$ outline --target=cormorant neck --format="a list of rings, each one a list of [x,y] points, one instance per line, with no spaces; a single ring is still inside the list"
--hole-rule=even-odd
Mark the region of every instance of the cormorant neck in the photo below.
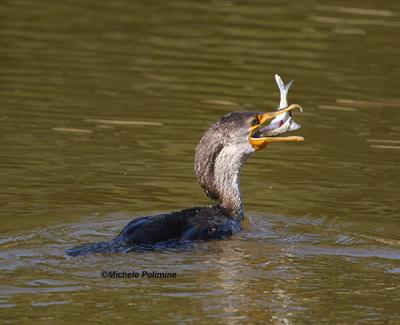
[[[243,206],[239,180],[240,170],[248,155],[243,155],[236,146],[224,146],[215,160],[214,171],[214,186],[217,192],[218,197],[217,199],[218,205],[227,211],[229,215],[235,218],[243,219]]]
[[[201,186],[207,195],[212,199],[216,201],[218,206],[225,210],[229,217],[240,220],[243,218],[243,207],[239,181],[239,176],[241,167],[246,160],[251,151],[246,144],[240,145],[227,144],[222,140],[218,142],[220,134],[212,134],[208,131],[203,137],[196,150],[195,167],[195,172]]]

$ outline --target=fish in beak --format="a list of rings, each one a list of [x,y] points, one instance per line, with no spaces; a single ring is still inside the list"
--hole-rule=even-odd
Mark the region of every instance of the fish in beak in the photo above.
[[[266,136],[276,136],[283,133],[296,130],[301,128],[301,125],[297,123],[293,120],[291,110],[274,118],[268,126],[263,130]],[[290,88],[293,83],[293,79],[285,85],[283,81],[279,75],[275,73],[275,79],[279,89],[280,93],[280,102],[278,110],[282,110],[284,108],[288,107],[287,95]]]
[[[304,141],[303,137],[296,136],[282,137],[277,137],[280,135],[292,131],[297,130],[302,127],[292,119],[292,110],[297,108],[302,111],[301,105],[293,104],[288,107],[287,97],[288,91],[293,82],[291,81],[285,85],[280,76],[276,74],[275,77],[280,93],[280,103],[277,112],[271,113],[263,113],[258,116],[260,123],[251,129],[249,140],[255,150],[260,150],[270,143],[275,142],[293,142]],[[266,121],[270,121],[270,123],[263,126]]]

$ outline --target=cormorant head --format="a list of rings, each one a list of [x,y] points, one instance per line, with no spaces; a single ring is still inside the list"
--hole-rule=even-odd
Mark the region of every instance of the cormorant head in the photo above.
[[[298,108],[302,110],[300,106],[296,104],[292,104],[286,108],[273,112],[232,112],[225,115],[213,125],[209,129],[204,135],[202,140],[196,150],[202,149],[204,143],[206,153],[211,153],[213,147],[232,147],[232,151],[245,154],[248,154],[266,147],[269,143],[278,142],[296,142],[305,140],[300,136],[278,137],[289,131],[296,130],[302,126],[294,122],[291,115],[291,111]],[[287,119],[281,119],[283,115]]]
[[[238,177],[239,175],[240,167],[251,153],[266,147],[269,143],[278,142],[285,142],[302,141],[305,139],[299,136],[279,137],[279,135],[300,127],[300,126],[293,122],[292,117],[287,113],[297,108],[302,109],[299,105],[293,104],[288,107],[275,112],[266,113],[258,112],[237,112],[229,113],[224,116],[207,130],[201,140],[196,149],[195,165],[195,171],[201,185],[208,196],[227,208],[233,210],[241,209],[241,203]],[[287,115],[286,120],[279,120],[283,113]]]

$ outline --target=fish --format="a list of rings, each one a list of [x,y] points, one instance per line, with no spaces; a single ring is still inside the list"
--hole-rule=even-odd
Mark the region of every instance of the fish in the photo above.
[[[262,128],[262,132],[264,136],[276,136],[283,133],[300,129],[301,125],[295,122],[293,119],[291,111],[277,116],[266,126]],[[280,102],[278,107],[278,111],[284,108],[288,107],[288,102],[287,98],[288,92],[290,88],[294,81],[292,80],[285,84],[279,75],[275,73],[275,79],[280,92]]]

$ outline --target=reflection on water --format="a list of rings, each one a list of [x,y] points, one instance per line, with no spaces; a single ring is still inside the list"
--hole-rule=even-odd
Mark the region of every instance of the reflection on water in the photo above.
[[[345,314],[352,298],[347,286],[357,287],[357,297],[368,299],[371,294],[390,296],[395,300],[400,256],[399,251],[400,241],[390,240],[377,236],[346,232],[336,220],[325,217],[315,218],[311,217],[293,218],[272,215],[266,216],[253,215],[249,217],[248,230],[230,240],[195,244],[190,248],[179,250],[174,249],[136,254],[93,255],[84,257],[66,258],[62,251],[71,246],[88,240],[93,241],[109,240],[129,219],[121,215],[108,215],[95,222],[47,227],[3,238],[0,258],[4,277],[10,280],[2,282],[1,291],[6,307],[15,307],[29,300],[32,307],[63,304],[69,320],[83,312],[74,308],[82,299],[88,306],[101,304],[108,310],[117,308],[106,299],[118,299],[119,303],[126,304],[133,298],[135,308],[144,294],[157,301],[156,316],[161,320],[168,304],[176,305],[179,317],[189,317],[179,313],[179,298],[191,300],[191,316],[206,318],[223,317],[227,323],[243,320],[266,320],[303,319],[304,312],[316,315],[319,319],[328,320],[327,314],[331,308],[332,299],[343,301],[343,305],[339,305]],[[104,270],[137,271],[149,270],[177,272],[177,279],[160,280],[148,279],[102,279],[99,273]],[[398,303],[394,300],[383,302],[388,310],[395,313]],[[347,315],[349,321],[357,319],[363,312],[353,312]],[[382,301],[374,301],[370,308],[381,308]],[[114,310],[110,315],[103,315],[107,320],[117,315],[118,311]],[[131,313],[127,312],[120,317],[130,318]],[[105,294],[99,298],[96,290],[100,290]],[[115,289],[118,297],[114,298]],[[30,312],[35,315],[35,308]]]
[[[167,317],[173,323],[310,323],[398,322],[400,259],[398,173],[400,159],[399,94],[399,9],[396,1],[332,2],[325,6],[313,0],[300,3],[220,1],[204,2],[183,1],[153,2],[55,2],[26,0],[0,3],[0,109],[1,139],[0,176],[2,213],[0,251],[2,319],[17,323],[33,319],[40,323],[57,320],[108,322],[112,320],[162,321]],[[65,256],[64,249],[83,243],[111,239],[132,217],[208,203],[197,184],[192,171],[194,148],[206,128],[226,112],[242,109],[272,110],[278,106],[278,93],[273,77],[277,72],[286,80],[295,79],[288,101],[301,104],[306,110],[295,118],[305,127],[297,132],[306,138],[305,143],[273,145],[253,156],[244,168],[241,182],[248,219],[245,232],[227,241],[198,243],[187,249],[150,252],[143,254],[96,255],[72,259]],[[168,270],[178,274],[177,279],[132,281],[100,278],[101,270]]]

